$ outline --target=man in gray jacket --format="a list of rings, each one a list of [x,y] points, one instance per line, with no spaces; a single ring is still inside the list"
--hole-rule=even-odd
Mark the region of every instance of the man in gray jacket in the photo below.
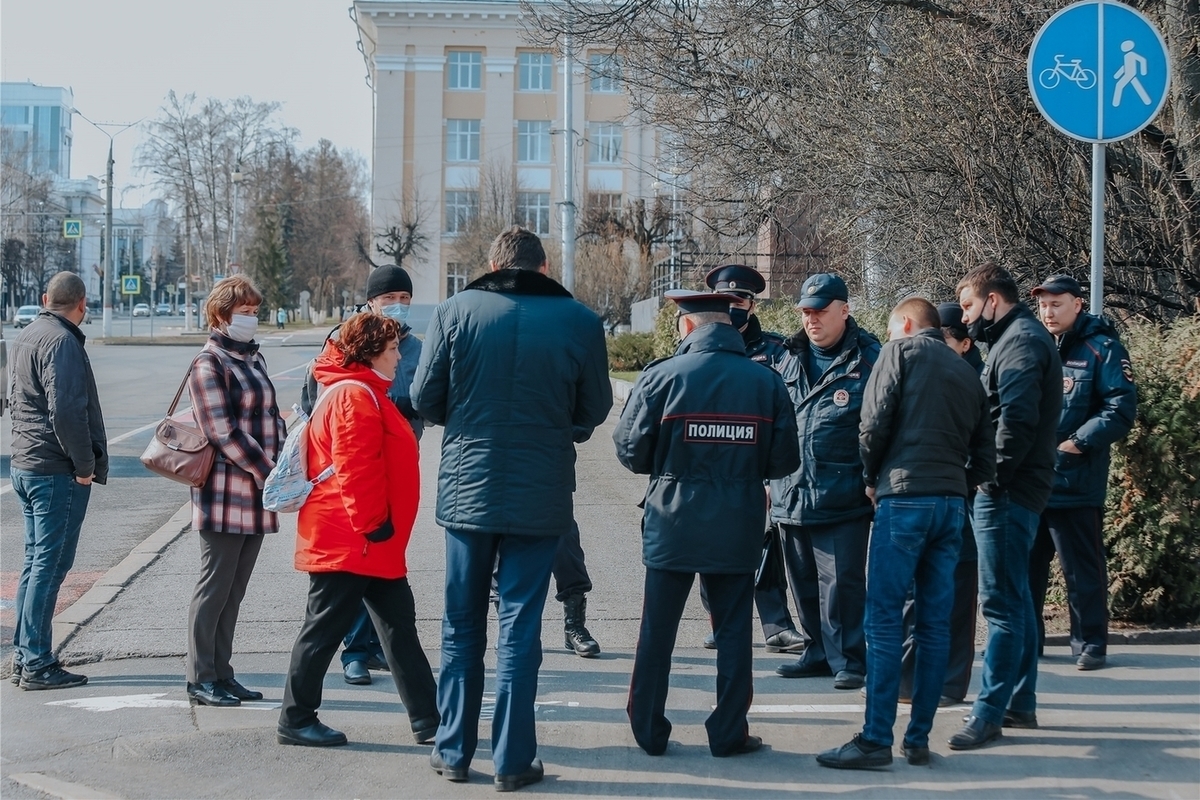
[[[441,719],[430,767],[451,781],[465,781],[476,747],[483,691],[489,593],[495,566],[500,619],[492,741],[496,788],[505,792],[543,779],[543,767],[536,754],[534,707],[541,654],[541,620],[558,541],[573,525],[576,443],[585,441],[606,418],[612,402],[603,329],[599,318],[546,275],[547,260],[539,238],[531,232],[515,226],[496,238],[489,253],[489,272],[437,307],[431,321],[410,395],[420,416],[444,427],[436,509],[436,521],[446,529],[445,607],[438,705]]]
[[[949,652],[949,618],[955,595],[954,579],[965,518],[965,501],[970,487],[991,480],[995,472],[995,448],[987,398],[974,370],[944,344],[937,308],[920,297],[907,299],[893,310],[889,323],[889,338],[866,384],[858,439],[867,494],[877,505],[870,541],[865,626],[867,645],[867,697],[864,729],[850,743],[816,756],[822,766],[857,769],[890,765],[901,669],[902,613],[910,586],[914,589],[916,657],[911,716],[901,750],[911,765],[929,763],[928,739],[940,698]]]
[[[72,272],[60,272],[52,278],[42,299],[45,310],[13,341],[11,354],[12,402],[11,480],[25,520],[24,561],[16,595],[13,680],[26,690],[67,688],[87,684],[87,677],[66,671],[53,655],[52,620],[61,584],[72,565],[93,482],[105,484],[108,471],[106,435],[93,373],[84,346],[85,336],[79,328],[86,314],[86,290],[83,281]]]

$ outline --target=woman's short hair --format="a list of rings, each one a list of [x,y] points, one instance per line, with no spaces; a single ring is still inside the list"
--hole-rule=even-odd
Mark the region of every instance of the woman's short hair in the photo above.
[[[233,309],[242,305],[260,306],[264,297],[247,277],[240,275],[232,275],[217,282],[205,300],[204,309],[207,321],[210,327],[218,327],[231,321]]]
[[[384,351],[390,342],[399,338],[400,332],[399,323],[390,318],[371,313],[360,313],[355,315],[340,328],[338,346],[342,353],[341,366],[346,367],[353,363],[368,365]]]

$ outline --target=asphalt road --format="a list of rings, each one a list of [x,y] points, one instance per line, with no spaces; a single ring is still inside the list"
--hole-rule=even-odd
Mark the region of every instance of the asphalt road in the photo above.
[[[89,342],[88,351],[96,378],[110,445],[111,470],[108,485],[93,488],[73,570],[69,574],[59,597],[59,611],[87,591],[95,581],[172,516],[190,498],[187,487],[150,473],[137,460],[150,440],[153,426],[162,418],[191,360],[204,342],[204,336],[187,337],[188,346],[106,346]],[[7,417],[0,421],[0,661],[8,664],[13,630],[12,605],[23,557],[23,519],[9,482],[11,424]],[[263,353],[285,410],[298,401],[304,365],[316,354],[324,331],[276,334],[264,330]],[[186,392],[179,408],[188,405]]]

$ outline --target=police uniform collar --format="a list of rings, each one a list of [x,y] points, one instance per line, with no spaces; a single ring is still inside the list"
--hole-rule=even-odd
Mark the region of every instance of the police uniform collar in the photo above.
[[[762,339],[762,327],[756,315],[752,314],[749,316],[744,330],[740,332],[747,347],[751,346]]]
[[[675,351],[675,355],[680,355],[691,352],[704,352],[727,351],[745,355],[745,346],[740,333],[729,324],[713,322],[702,325],[693,330],[683,341]]]

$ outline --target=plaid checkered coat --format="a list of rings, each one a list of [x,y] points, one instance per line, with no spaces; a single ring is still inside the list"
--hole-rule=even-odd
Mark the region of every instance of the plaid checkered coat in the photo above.
[[[277,406],[275,391],[256,343],[240,343],[214,330],[205,347],[197,357],[187,383],[196,422],[219,451],[212,472],[204,486],[192,489],[193,529],[238,534],[264,534],[278,531],[277,514],[263,510],[262,486],[274,463],[285,437],[285,428]]]

